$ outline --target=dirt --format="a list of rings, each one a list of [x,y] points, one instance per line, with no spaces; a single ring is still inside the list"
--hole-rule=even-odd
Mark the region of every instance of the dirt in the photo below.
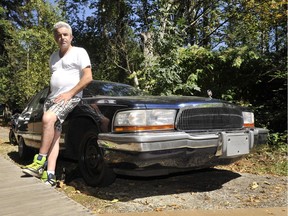
[[[155,178],[135,178],[120,176],[116,179],[115,183],[108,187],[103,188],[91,187],[87,186],[81,178],[77,178],[69,183],[65,183],[61,181],[57,190],[64,192],[73,199],[98,214],[107,213],[146,212],[157,211],[199,209],[205,210],[216,209],[250,208],[275,207],[287,207],[287,176],[263,175],[236,172],[224,167],[219,167],[214,169],[209,169]],[[6,137],[4,135],[7,131],[0,127],[0,154],[20,166],[28,162],[20,161],[17,155],[17,147],[10,145]],[[76,165],[74,163],[60,159],[58,162],[58,167],[71,167]]]
[[[245,173],[237,173],[221,169],[211,169],[159,178],[142,179],[144,178],[118,178],[114,184],[105,188],[97,188],[87,187],[81,179],[77,179],[68,186],[64,185],[62,189],[67,191],[70,186],[75,189],[74,193],[68,192],[69,196],[73,198],[78,196],[80,202],[95,212],[100,213],[117,213],[132,212],[155,211],[173,210],[196,209],[221,209],[236,208],[269,207],[282,207],[287,206],[287,178],[274,176],[261,176]],[[79,198],[80,194],[84,199]],[[88,197],[86,201],[84,197]]]

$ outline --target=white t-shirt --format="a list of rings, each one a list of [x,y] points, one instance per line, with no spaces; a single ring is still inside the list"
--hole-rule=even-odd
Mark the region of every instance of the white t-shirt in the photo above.
[[[54,98],[60,94],[68,91],[72,89],[80,80],[82,76],[82,70],[88,66],[92,66],[91,65],[90,59],[88,54],[84,48],[76,47],[73,46],[61,59],[59,55],[59,51],[54,52],[50,57],[49,65],[50,69],[52,75],[50,81],[50,90],[51,92],[48,97],[50,99]],[[75,96],[82,97],[82,91]]]

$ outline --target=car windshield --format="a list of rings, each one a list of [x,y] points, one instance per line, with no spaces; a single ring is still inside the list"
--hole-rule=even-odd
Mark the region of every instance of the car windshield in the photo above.
[[[83,94],[84,97],[91,97],[99,95],[102,96],[136,96],[143,95],[147,94],[142,91],[129,85],[117,83],[100,81],[94,81],[91,83],[84,89]]]

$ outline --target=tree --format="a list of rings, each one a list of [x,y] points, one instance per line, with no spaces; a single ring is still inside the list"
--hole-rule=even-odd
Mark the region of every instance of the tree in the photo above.
[[[35,0],[33,1],[23,1],[21,7],[17,8],[17,13],[15,12],[16,22],[12,17],[6,24],[7,35],[4,41],[4,48],[7,56],[4,60],[8,63],[0,69],[6,72],[5,80],[0,80],[4,84],[1,90],[2,100],[6,102],[11,107],[16,108],[23,107],[27,100],[44,86],[48,84],[50,74],[48,65],[49,55],[55,50],[56,45],[53,39],[52,26],[58,20],[57,13],[51,6],[50,4],[39,0]],[[21,22],[16,21],[21,17]]]
[[[72,25],[75,37],[74,44],[86,48],[92,61],[93,73],[94,78],[101,79],[107,79],[116,81],[129,83],[138,86],[136,75],[135,77],[135,72],[138,68],[139,63],[141,58],[140,49],[137,42],[138,36],[136,37],[133,31],[134,23],[133,25],[132,10],[131,5],[126,0],[108,2],[103,0],[97,1],[65,1],[65,8],[67,8],[69,14],[77,14],[80,7],[89,7],[92,14],[84,18],[83,16],[73,16],[69,18],[69,23],[77,23],[77,25]]]
[[[286,1],[282,0],[197,0],[193,1],[185,0],[127,0],[111,1],[99,0],[95,1],[85,0],[58,0],[58,6],[61,10],[62,17],[72,24],[74,38],[74,45],[86,48],[91,58],[93,75],[95,79],[118,81],[132,84],[148,91],[152,94],[167,95],[171,94],[188,95],[194,94],[205,96],[207,88],[213,90],[213,96],[249,106],[255,110],[256,114],[263,120],[258,124],[270,126],[273,131],[284,131],[287,124],[285,116],[287,92],[286,66],[287,60],[287,42]],[[5,46],[0,47],[2,56],[0,60],[1,82],[0,93],[6,93],[10,85],[9,80],[14,79],[19,83],[12,88],[10,95],[5,94],[6,99],[16,97],[23,98],[22,93],[28,96],[39,87],[34,83],[46,83],[39,80],[38,73],[44,78],[48,72],[44,62],[39,63],[39,58],[45,59],[53,48],[54,44],[48,30],[55,21],[52,14],[48,16],[46,25],[40,16],[53,9],[44,9],[45,2],[37,0],[29,1],[10,1],[4,0],[0,11],[1,41]],[[42,44],[46,41],[51,42],[40,48],[37,44]],[[25,79],[29,73],[31,84]],[[44,41],[41,35],[45,35],[49,38]],[[24,79],[28,84],[20,86]],[[18,52],[12,51],[19,46]],[[273,118],[268,114],[273,112]],[[89,13],[85,14],[88,7]]]

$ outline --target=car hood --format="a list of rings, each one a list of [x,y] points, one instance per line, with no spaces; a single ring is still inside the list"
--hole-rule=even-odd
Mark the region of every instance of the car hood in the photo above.
[[[180,108],[188,106],[232,106],[237,107],[230,103],[221,100],[201,97],[191,96],[125,96],[121,97],[101,96],[96,97],[86,98],[82,99],[89,104],[93,104],[111,106],[121,106],[137,108],[145,108],[149,109],[156,108]]]

